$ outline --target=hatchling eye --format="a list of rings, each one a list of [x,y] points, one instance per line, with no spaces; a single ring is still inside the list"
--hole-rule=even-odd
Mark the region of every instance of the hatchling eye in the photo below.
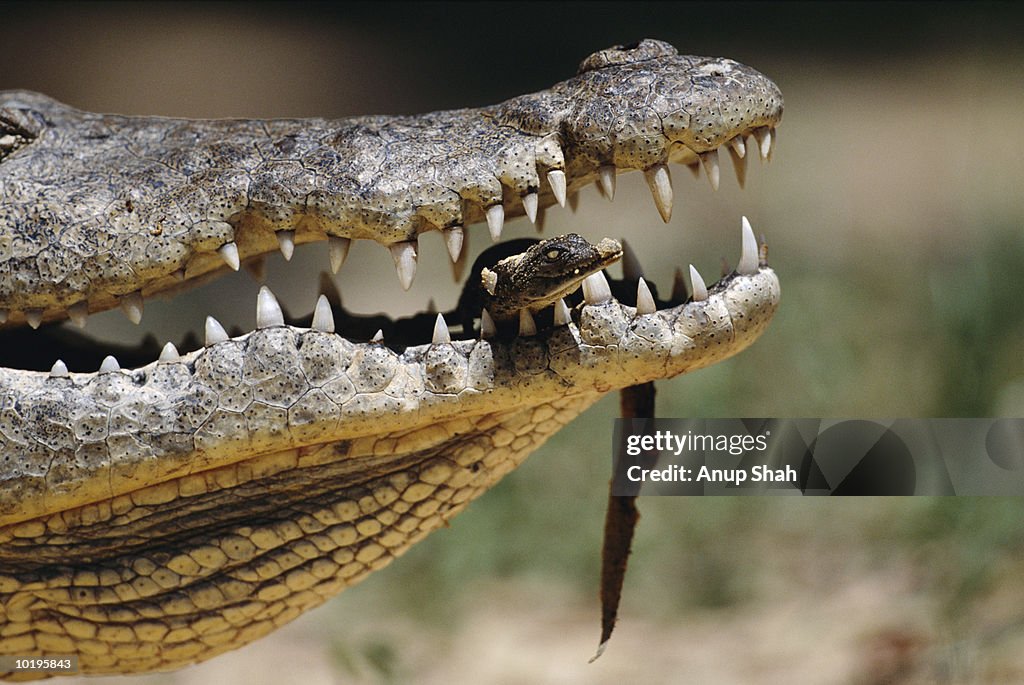
[[[552,248],[545,253],[545,257],[550,261],[555,261],[559,260],[561,256],[563,251],[558,248]]]

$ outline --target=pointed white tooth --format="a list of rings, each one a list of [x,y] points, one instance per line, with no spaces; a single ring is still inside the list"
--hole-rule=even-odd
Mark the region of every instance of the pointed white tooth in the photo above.
[[[284,319],[282,310],[276,298],[267,286],[262,286],[259,291],[257,301],[256,328],[265,328],[284,325]]]
[[[634,281],[643,277],[643,269],[636,254],[629,243],[625,239],[621,239],[621,244],[623,253],[622,258],[623,273],[625,281]]]
[[[758,144],[759,153],[762,160],[763,161],[767,160],[771,149],[771,130],[767,127],[759,127],[752,132]]]
[[[382,329],[378,329],[372,338],[370,342],[377,343],[383,343],[384,339],[384,335]]]
[[[168,341],[163,348],[159,356],[158,361],[163,362],[174,362],[179,360],[180,356],[179,352],[174,344]]]
[[[527,215],[531,223],[536,223],[539,198],[537,192],[530,192],[523,196],[522,201]]]
[[[710,184],[713,190],[717,191],[719,187],[720,175],[719,155],[717,149],[700,154],[700,158]]]
[[[503,229],[504,217],[504,210],[502,204],[496,204],[486,210],[486,219],[489,231],[493,241],[497,242],[500,238]]]
[[[457,262],[461,254],[463,248],[464,234],[462,226],[454,226],[442,231],[444,240],[452,262]]]
[[[88,303],[86,300],[82,300],[68,307],[67,312],[70,320],[79,328],[84,328],[86,324],[88,316]]]
[[[140,323],[143,313],[144,301],[140,291],[136,291],[121,297],[119,304],[124,314],[130,322],[137,325]]]
[[[751,226],[747,218],[743,215],[741,223],[742,242],[741,253],[741,257],[737,265],[737,272],[746,275],[757,273],[759,260],[757,241]]]
[[[460,227],[458,232],[461,236],[461,250],[456,260],[451,262],[451,269],[453,278],[456,283],[460,283],[468,261],[470,234]]]
[[[563,298],[559,298],[554,305],[554,323],[555,327],[568,325],[571,320],[571,313]]]
[[[736,150],[731,146],[728,151],[731,158],[738,185],[741,189],[745,187],[745,182],[747,163],[747,158],[738,154]]]
[[[321,294],[318,298],[314,311],[312,322],[312,329],[329,333],[335,332],[335,325],[332,308],[326,295]]]
[[[296,233],[292,230],[281,230],[276,233],[277,239],[279,243],[279,248],[286,261],[290,261],[293,255],[295,246],[294,238]]]
[[[265,281],[266,273],[266,260],[264,256],[260,256],[246,260],[242,265],[242,266],[258,284]]]
[[[347,257],[351,243],[349,238],[334,236],[328,236],[328,242],[329,256],[332,273],[337,273],[345,261]]]
[[[432,344],[437,345],[451,343],[451,338],[448,326],[447,325],[442,314],[438,312],[433,331],[432,340]]]
[[[8,320],[9,313],[7,309],[0,308],[0,324],[4,323]]]
[[[556,200],[560,206],[565,207],[566,203],[567,188],[565,171],[555,169],[547,172],[547,179],[551,187]]]
[[[537,331],[536,324],[532,315],[528,309],[525,308],[520,310],[519,315],[519,335],[524,337],[536,335]]]
[[[240,266],[240,260],[237,245],[233,242],[228,242],[221,246],[217,251],[228,266],[234,271],[238,271]]]
[[[229,338],[223,326],[215,319],[211,316],[207,316],[205,323],[205,346],[209,347],[220,342],[228,340]]]
[[[691,264],[689,267],[693,294],[693,301],[702,301],[707,300],[708,294],[706,285],[703,279],[695,267]]]
[[[417,261],[417,245],[413,242],[402,242],[391,245],[390,249],[395,265],[399,280],[404,291],[410,288],[416,273]]]
[[[51,378],[57,378],[68,377],[69,373],[66,365],[62,360],[58,359],[52,366],[49,374]]]
[[[481,271],[481,284],[490,295],[494,296],[496,292],[497,280],[497,274],[485,266]]]
[[[613,200],[616,189],[616,168],[612,165],[601,165],[598,170],[600,185],[604,194],[609,200]]]
[[[643,278],[638,279],[637,294],[637,298],[636,311],[637,315],[652,314],[656,312],[656,305],[649,288]]]
[[[658,211],[664,222],[668,223],[671,217],[673,202],[673,193],[671,177],[667,164],[656,164],[644,172],[648,184]]]
[[[745,157],[746,152],[746,148],[743,135],[742,134],[736,136],[729,141],[730,148],[735,151],[736,155],[741,159]]]
[[[34,329],[38,329],[42,322],[43,314],[43,309],[30,309],[25,311],[25,318],[29,325]]]
[[[107,355],[102,361],[98,371],[100,374],[120,371],[120,366],[115,357]]]
[[[591,305],[599,304],[610,300],[612,296],[607,280],[602,272],[596,272],[585,278],[582,283],[584,297],[586,304]]]
[[[671,302],[683,302],[689,298],[689,292],[684,277],[682,269],[676,266],[674,273],[673,287],[671,293]]]
[[[497,332],[495,323],[487,310],[483,308],[481,315],[481,338],[491,338],[495,336]]]

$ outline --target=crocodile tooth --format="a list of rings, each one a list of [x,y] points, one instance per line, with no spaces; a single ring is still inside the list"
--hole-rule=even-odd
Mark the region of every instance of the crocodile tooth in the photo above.
[[[737,152],[731,145],[728,149],[729,154],[731,158],[738,185],[741,189],[745,187],[745,182],[747,163],[747,158]]]
[[[681,267],[676,267],[674,273],[673,285],[671,293],[671,302],[685,302],[689,297],[689,292]]]
[[[467,265],[469,253],[469,244],[472,233],[460,228],[460,232],[462,236],[461,249],[457,259],[451,263],[452,276],[456,284],[461,283],[463,274]]]
[[[643,269],[636,254],[626,240],[624,238],[620,241],[622,249],[622,258],[623,276],[626,281],[634,281],[643,278]]]
[[[492,318],[487,310],[483,308],[481,315],[481,338],[490,338],[496,336],[496,326]]]
[[[525,308],[520,310],[519,315],[519,335],[524,337],[536,335],[537,329],[534,319],[529,309]]]
[[[713,190],[717,191],[719,187],[720,175],[719,157],[718,150],[716,149],[701,154],[700,158],[710,184]]]
[[[335,324],[332,309],[328,297],[322,293],[318,298],[314,311],[311,327],[315,330],[330,333],[335,332]]]
[[[497,242],[500,238],[502,232],[504,220],[504,210],[502,204],[496,204],[486,210],[486,219],[489,231],[493,241]]]
[[[228,242],[221,246],[217,251],[228,266],[234,271],[238,271],[240,266],[240,260],[237,245],[233,242]]]
[[[671,177],[667,164],[656,164],[644,172],[648,184],[658,211],[665,223],[670,221],[673,203],[673,193]]]
[[[734,151],[739,158],[744,158],[746,153],[746,148],[743,135],[742,134],[736,136],[729,141],[729,148]]]
[[[130,322],[137,325],[140,323],[143,313],[144,301],[140,291],[137,291],[121,296],[119,304],[124,314]]]
[[[637,315],[652,314],[656,312],[656,305],[649,288],[646,283],[645,279],[639,278],[637,288],[637,296],[636,311]]]
[[[84,299],[69,306],[67,312],[70,320],[79,328],[84,328],[86,324],[88,316],[88,302]]]
[[[180,358],[180,354],[175,345],[168,341],[162,349],[158,359],[161,362],[177,362]]]
[[[266,259],[263,255],[246,260],[242,265],[254,280],[259,283],[265,282],[266,272]]]
[[[579,192],[571,192],[567,198],[567,202],[571,212],[575,213],[579,207]]]
[[[454,226],[442,231],[443,237],[452,262],[457,262],[463,249],[464,233],[462,226]]]
[[[559,298],[554,305],[554,323],[555,327],[568,325],[571,319],[571,314],[569,309],[563,298]]]
[[[603,165],[598,168],[600,187],[603,191],[603,194],[610,200],[614,199],[616,188],[616,179],[617,181],[616,168],[612,165]]]
[[[691,264],[689,267],[693,292],[693,301],[705,301],[708,297],[707,287],[703,279],[695,267]]]
[[[442,314],[438,313],[436,318],[432,336],[432,344],[436,345],[452,343],[449,329],[445,320]]]
[[[121,368],[118,362],[114,356],[108,355],[102,361],[98,371],[100,374],[118,372]]]
[[[771,150],[772,140],[771,142],[772,135],[771,130],[767,127],[761,127],[754,129],[753,134],[757,141],[760,155],[762,161],[766,161]]]
[[[537,192],[530,192],[523,196],[522,201],[527,216],[531,223],[536,223],[539,199]]]
[[[736,268],[737,272],[744,275],[751,275],[757,272],[759,260],[757,242],[751,226],[747,218],[743,216],[741,222],[742,245],[741,252],[741,257]]]
[[[378,329],[374,335],[371,339],[371,342],[381,344],[384,340],[384,335],[382,329]]]
[[[207,316],[205,323],[205,346],[208,347],[220,342],[226,341],[230,338],[221,324],[216,319],[211,316]]]
[[[566,177],[564,170],[555,169],[547,172],[547,179],[551,187],[556,200],[561,207],[565,207],[567,198]]]
[[[778,138],[778,133],[777,129],[773,128],[769,130],[770,135],[769,142],[769,146],[767,158],[769,162],[772,160],[773,152],[776,147]]]
[[[257,301],[256,328],[266,328],[274,326],[284,326],[284,320],[283,313],[278,301],[271,291],[267,286],[262,286],[259,291]]]
[[[62,360],[58,359],[51,368],[49,375],[52,378],[59,378],[68,377],[69,375],[68,369],[66,365]]]
[[[8,318],[9,314],[8,310],[0,308],[0,325],[6,322]]]
[[[600,304],[609,300],[612,298],[610,287],[603,273],[599,271],[586,277],[582,282],[582,286],[585,302],[589,305],[593,305]]]
[[[328,236],[328,242],[329,256],[332,273],[337,273],[345,261],[347,257],[351,243],[351,239],[337,236]]]
[[[403,290],[409,290],[416,273],[417,261],[417,245],[413,242],[402,242],[391,245],[390,249],[395,265],[399,280]]]
[[[484,267],[481,271],[481,283],[485,290],[492,296],[494,296],[496,292],[497,280],[497,274],[488,268]]]
[[[295,231],[291,230],[281,230],[276,233],[280,250],[286,261],[290,261],[293,255],[295,247]]]
[[[43,314],[43,309],[29,309],[25,311],[25,318],[28,323],[33,329],[37,329],[41,325]]]

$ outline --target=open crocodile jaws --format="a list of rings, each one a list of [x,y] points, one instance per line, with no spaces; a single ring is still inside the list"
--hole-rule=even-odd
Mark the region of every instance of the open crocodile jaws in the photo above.
[[[600,272],[584,281],[585,301],[570,311],[560,302],[552,326],[511,338],[453,339],[440,316],[431,343],[389,348],[380,341],[352,342],[335,333],[331,309],[320,302],[309,329],[287,326],[269,290],[259,297],[256,331],[231,339],[210,319],[205,347],[181,356],[170,344],[157,362],[127,371],[110,357],[95,374],[69,373],[60,362],[48,373],[0,369],[0,654],[78,655],[84,672],[135,672],[178,667],[236,648],[279,627],[386,564],[465,507],[602,394],[618,388],[698,369],[744,349],[765,329],[779,301],[779,285],[745,224],[738,270],[709,287],[695,276],[692,299],[680,304],[656,303],[643,279],[637,281],[636,307],[616,301]],[[727,60],[679,56],[663,42],[646,42],[591,55],[574,79],[495,107],[402,118],[372,117],[347,121],[193,122],[83,114],[34,95],[14,95],[41,118],[20,112],[17,132],[0,137],[0,256],[0,304],[12,321],[60,319],[79,301],[101,310],[128,293],[160,291],[180,276],[196,278],[224,266],[217,250],[233,244],[243,260],[294,240],[369,238],[388,245],[410,245],[422,230],[454,230],[486,217],[494,234],[497,214],[529,213],[596,179],[612,193],[615,169],[645,169],[661,213],[671,204],[666,163],[670,158],[718,169],[710,154],[725,143],[734,155],[753,134],[766,155],[783,104],[776,87],[759,73]]]

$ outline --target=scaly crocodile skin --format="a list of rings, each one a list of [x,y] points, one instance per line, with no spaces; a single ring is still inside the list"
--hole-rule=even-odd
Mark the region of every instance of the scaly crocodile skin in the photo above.
[[[780,299],[776,274],[760,262],[748,229],[738,270],[685,303],[654,303],[642,283],[635,308],[612,299],[598,274],[569,320],[514,339],[453,339],[440,319],[431,344],[355,342],[335,334],[330,311],[319,307],[310,329],[285,325],[272,295],[261,296],[257,331],[230,339],[211,321],[205,347],[181,356],[172,348],[145,367],[123,371],[112,358],[95,374],[0,370],[0,654],[78,654],[85,672],[133,672],[172,668],[211,657],[264,635],[383,566],[467,505],[606,391],[703,367],[744,349],[764,330]],[[666,43],[646,41],[593,54],[573,79],[493,107],[399,118],[373,117],[342,121],[194,121],[87,114],[29,92],[0,93],[0,309],[9,324],[57,320],[121,304],[141,315],[142,296],[188,283],[278,247],[330,237],[339,263],[350,238],[370,239],[392,247],[403,283],[411,280],[418,233],[444,229],[454,258],[464,225],[486,218],[493,235],[505,217],[551,204],[596,179],[611,193],[616,170],[644,169],[663,215],[672,209],[667,162],[703,163],[715,183],[720,145],[740,161],[750,134],[766,156],[782,110],[781,94],[767,78],[730,60],[678,56]]]

